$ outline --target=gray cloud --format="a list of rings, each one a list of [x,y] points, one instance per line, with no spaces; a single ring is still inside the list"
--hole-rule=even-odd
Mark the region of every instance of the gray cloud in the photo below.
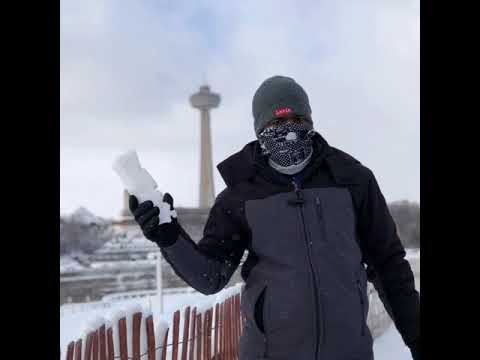
[[[254,138],[250,97],[263,79],[276,73],[292,76],[305,87],[310,97],[316,127],[332,145],[351,153],[374,171],[388,201],[402,199],[419,200],[419,9],[416,1],[261,1],[226,2],[210,1],[83,1],[61,0],[61,211],[70,211],[81,204],[101,215],[116,216],[121,205],[121,187],[109,165],[117,152],[136,147],[161,185],[173,194],[179,204],[193,206],[198,197],[199,128],[197,112],[189,107],[188,98],[206,78],[213,90],[222,94],[222,105],[212,113],[213,157],[216,164]],[[216,192],[225,187],[220,177],[216,174]]]

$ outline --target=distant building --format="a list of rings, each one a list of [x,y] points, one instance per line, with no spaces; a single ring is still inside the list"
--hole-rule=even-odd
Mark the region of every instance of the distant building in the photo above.
[[[113,224],[116,236],[87,258],[76,259],[69,256],[60,259],[60,304],[70,301],[75,302],[84,302],[88,296],[92,302],[100,300],[104,295],[121,292],[156,289],[156,281],[155,255],[159,250],[156,244],[144,238],[139,227],[133,219],[125,218]],[[195,242],[201,239],[203,232],[203,228],[208,216],[209,208],[176,208],[179,221]],[[189,286],[183,280],[176,275],[170,265],[164,259],[162,270],[164,288]],[[239,268],[232,278],[230,284],[241,281]]]

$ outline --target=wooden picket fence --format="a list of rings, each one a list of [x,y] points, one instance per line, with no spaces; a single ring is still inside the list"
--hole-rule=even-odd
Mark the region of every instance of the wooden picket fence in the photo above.
[[[126,360],[167,360],[167,354],[170,360],[234,360],[239,358],[239,341],[245,321],[240,310],[240,292],[228,297],[222,302],[218,303],[202,312],[197,312],[197,307],[186,307],[183,316],[183,332],[180,336],[180,328],[181,314],[180,310],[175,311],[173,315],[172,329],[166,328],[161,344],[156,343],[152,314],[142,321],[146,329],[141,329],[143,312],[137,312],[132,315],[131,344],[128,343],[127,330],[127,320],[125,316],[118,320],[118,326],[107,325],[103,324],[87,334],[84,345],[81,339],[70,342],[67,348],[66,360],[111,360],[115,359]],[[142,336],[146,336],[147,351],[141,354],[141,350]],[[114,329],[118,329],[118,334],[114,334]],[[118,339],[119,344],[114,344],[115,339]],[[115,355],[115,348],[119,349]]]

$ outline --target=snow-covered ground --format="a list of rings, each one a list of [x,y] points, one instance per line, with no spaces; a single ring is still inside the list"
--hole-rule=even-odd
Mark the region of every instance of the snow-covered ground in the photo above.
[[[383,334],[375,340],[374,345],[374,350],[375,360],[411,360],[412,358],[410,351],[408,347],[404,345],[403,341],[399,333],[396,329],[393,323],[390,328]]]
[[[406,251],[406,259],[409,260],[419,258],[420,254],[420,248],[407,248]]]

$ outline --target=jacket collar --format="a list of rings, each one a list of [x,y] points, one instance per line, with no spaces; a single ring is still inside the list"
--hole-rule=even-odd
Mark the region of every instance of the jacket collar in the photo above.
[[[228,187],[231,187],[239,183],[254,178],[257,174],[269,181],[277,183],[290,183],[291,177],[279,173],[268,165],[267,157],[262,154],[258,140],[254,140],[245,145],[243,149],[232,155],[217,165],[217,168]],[[356,183],[355,177],[351,175],[350,166],[354,163],[359,163],[358,161],[347,154],[329,145],[325,139],[317,132],[316,132],[313,138],[314,156],[311,161],[302,172],[302,178],[306,180],[315,174],[317,170],[325,161],[333,177],[338,184],[346,185]]]

